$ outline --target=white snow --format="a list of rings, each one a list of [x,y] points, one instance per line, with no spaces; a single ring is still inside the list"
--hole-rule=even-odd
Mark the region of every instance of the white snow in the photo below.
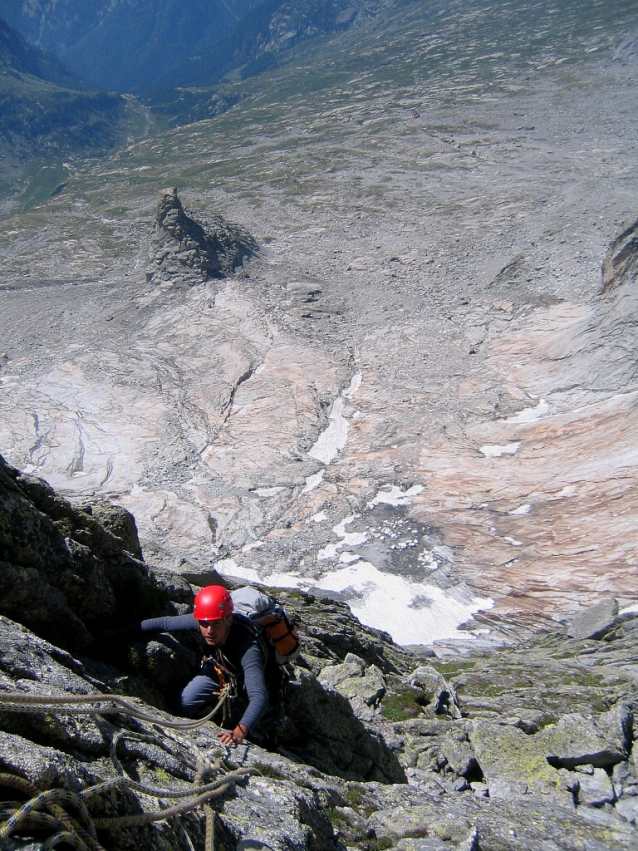
[[[339,592],[350,591],[357,595],[347,601],[354,614],[364,623],[390,633],[398,644],[429,644],[436,640],[460,637],[457,628],[479,610],[491,608],[495,602],[489,598],[475,598],[465,593],[465,599],[459,594],[426,584],[410,582],[402,577],[382,572],[368,562],[362,560],[337,570],[321,578],[316,585],[320,589]],[[426,598],[432,603],[424,608],[410,607],[412,602]],[[466,639],[471,634],[463,633]]]
[[[337,558],[338,552],[342,547],[346,546],[355,547],[364,543],[368,540],[367,532],[356,532],[350,533],[346,532],[345,527],[354,520],[358,519],[359,515],[353,515],[344,519],[333,528],[333,532],[342,539],[340,542],[328,545],[317,554],[317,559],[322,560],[333,559]]]
[[[424,490],[423,486],[417,485],[413,486],[404,492],[398,486],[392,485],[386,485],[387,490],[379,490],[373,500],[368,503],[368,508],[373,508],[379,504],[386,504],[397,507],[411,504],[414,497]]]
[[[302,579],[289,573],[281,572],[272,573],[262,577],[257,569],[248,567],[240,566],[233,558],[228,558],[220,561],[215,564],[215,569],[223,576],[231,577],[235,579],[240,579],[248,583],[254,582],[262,585],[266,584],[272,587],[294,588],[305,587]]]
[[[480,448],[480,452],[488,458],[500,457],[504,455],[513,455],[517,453],[521,443],[519,442],[514,442],[504,445],[486,445]]]
[[[302,494],[306,494],[316,488],[321,482],[323,478],[325,470],[322,470],[317,473],[309,476],[306,479],[306,484],[303,490],[302,489]]]
[[[329,416],[330,424],[320,435],[308,454],[312,457],[327,465],[336,458],[339,452],[346,446],[348,430],[348,423],[343,414],[345,402],[342,396],[335,400]]]
[[[532,507],[531,504],[524,504],[508,512],[511,515],[526,515],[530,513]]]
[[[568,485],[563,487],[560,491],[555,494],[556,498],[561,498],[573,495],[576,491],[576,487],[572,485]]]
[[[271,488],[260,488],[255,490],[255,494],[263,498],[267,498],[275,495],[287,489],[279,485]]]
[[[524,409],[506,420],[507,423],[513,424],[532,423],[540,420],[550,412],[550,404],[545,400],[543,399],[533,408]]]
[[[361,384],[362,374],[357,372],[351,380],[349,387],[334,401],[329,418],[329,425],[320,435],[308,454],[325,465],[334,460],[347,443],[348,423],[344,415],[346,401],[352,397]]]
[[[361,556],[355,553],[347,552],[343,552],[339,557],[339,564],[351,564],[361,559]]]

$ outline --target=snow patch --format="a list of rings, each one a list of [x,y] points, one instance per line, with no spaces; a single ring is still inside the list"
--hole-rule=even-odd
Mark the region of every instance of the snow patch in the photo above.
[[[266,576],[261,576],[257,569],[250,567],[240,566],[233,558],[229,558],[220,561],[215,564],[215,569],[223,576],[242,580],[248,583],[266,584],[272,587],[283,588],[295,588],[304,587],[303,580],[296,576],[285,572],[277,572],[271,573]]]
[[[573,495],[576,491],[576,487],[572,485],[569,485],[564,487],[557,493],[555,495],[556,498],[561,498]]]
[[[355,553],[347,552],[343,552],[339,557],[339,564],[351,564],[361,559],[361,556]]]
[[[316,488],[321,482],[323,478],[325,470],[322,470],[317,473],[309,476],[306,479],[306,484],[303,490],[302,489],[302,494],[306,494]]]
[[[404,492],[398,486],[390,485],[386,485],[387,490],[378,491],[373,500],[368,503],[368,508],[373,508],[377,505],[381,504],[385,504],[397,507],[402,506],[409,505],[413,502],[413,498],[424,490],[423,486],[417,485],[413,486]]]
[[[486,445],[480,448],[480,452],[488,458],[502,457],[504,455],[513,455],[517,453],[521,444],[519,441],[504,445]]]
[[[263,546],[263,542],[259,540],[256,540],[246,545],[242,548],[242,552],[245,553],[250,551],[254,549],[258,549]]]
[[[271,488],[260,488],[255,490],[254,493],[260,497],[267,498],[275,495],[287,489],[279,485]]]
[[[458,626],[470,619],[477,611],[491,608],[494,604],[493,599],[473,597],[468,593],[447,592],[436,586],[410,582],[399,576],[382,572],[368,562],[362,560],[335,571],[323,577],[316,585],[319,589],[338,592],[351,592],[353,596],[348,601],[349,606],[361,622],[390,633],[398,644],[429,644],[436,640],[459,637]],[[470,634],[464,632],[461,637],[468,638]]]
[[[530,513],[532,507],[531,504],[524,504],[514,509],[507,513],[513,516],[518,515],[526,515]]]
[[[533,408],[524,409],[506,420],[507,423],[512,424],[534,423],[540,420],[550,412],[550,404],[545,400],[543,399]]]
[[[337,526],[333,527],[333,532],[343,540],[335,544],[329,544],[317,554],[317,560],[324,560],[336,558],[340,549],[345,546],[354,547],[361,545],[367,541],[368,537],[366,532],[359,532],[347,533],[345,527],[350,523],[359,517],[359,515],[353,515],[342,520]]]
[[[362,374],[357,372],[351,380],[349,387],[334,401],[329,417],[329,425],[320,435],[308,454],[312,457],[326,465],[332,462],[346,445],[349,425],[344,415],[345,402],[352,397],[361,384]]]

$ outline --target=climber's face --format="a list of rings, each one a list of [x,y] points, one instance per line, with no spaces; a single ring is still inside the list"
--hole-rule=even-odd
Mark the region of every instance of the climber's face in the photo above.
[[[211,646],[222,644],[226,641],[231,625],[232,617],[228,617],[210,621],[198,621],[199,625],[200,631],[206,643]]]

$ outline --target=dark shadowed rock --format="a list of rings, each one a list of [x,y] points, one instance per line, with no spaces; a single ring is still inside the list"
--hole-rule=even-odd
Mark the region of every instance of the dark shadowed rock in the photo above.
[[[165,282],[192,284],[229,275],[248,257],[257,252],[257,244],[250,234],[239,226],[230,223],[220,216],[214,217],[208,230],[184,211],[176,189],[163,193],[158,204],[155,226],[149,251],[150,263],[147,272],[147,280],[158,283]]]
[[[126,542],[102,526],[92,515],[90,507],[76,508],[55,493],[46,482],[14,470],[0,458],[0,614],[21,622],[40,635],[63,647],[77,649],[91,642],[91,631],[110,618],[125,623],[148,613],[161,611],[162,595],[144,563],[132,555],[127,548],[140,552],[139,542],[133,539],[134,521],[125,522],[119,509],[114,512],[127,529]]]
[[[603,293],[609,292],[624,282],[638,275],[638,221],[636,221],[617,238],[612,243],[606,254],[603,266]]]

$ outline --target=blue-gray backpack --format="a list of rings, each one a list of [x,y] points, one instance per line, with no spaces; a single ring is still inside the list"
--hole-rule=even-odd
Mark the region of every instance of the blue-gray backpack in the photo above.
[[[231,592],[234,607],[233,616],[237,614],[250,623],[258,635],[265,638],[272,649],[274,658],[278,665],[284,665],[295,660],[301,651],[301,646],[298,634],[284,608],[274,597],[262,592],[251,586],[245,586]]]

